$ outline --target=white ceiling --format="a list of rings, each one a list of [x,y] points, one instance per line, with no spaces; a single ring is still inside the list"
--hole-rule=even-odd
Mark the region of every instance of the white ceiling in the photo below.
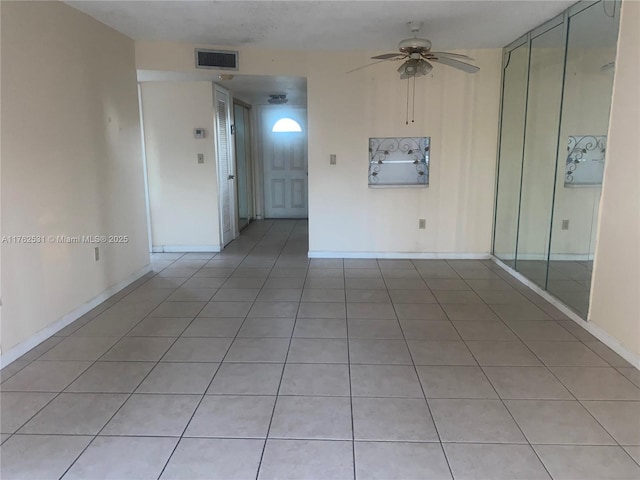
[[[136,40],[171,41],[234,47],[240,46],[300,50],[342,50],[395,51],[399,41],[410,36],[407,21],[421,21],[425,24],[419,36],[432,40],[434,50],[503,47],[527,31],[560,13],[575,1],[571,0],[469,0],[375,1],[347,0],[333,1],[203,0],[199,1],[73,0],[65,2]],[[306,104],[306,78],[236,75],[234,79],[223,83],[236,95],[254,104],[264,104],[270,93],[287,93],[290,104]],[[190,73],[138,71],[139,81],[196,80],[218,81],[218,73],[204,72]]]
[[[486,0],[368,1],[350,0],[328,1],[246,1],[242,0],[212,1],[140,1],[75,0],[65,2],[119,31],[137,40],[161,40],[225,46],[253,46],[301,50],[394,50],[398,42],[409,35],[407,21],[424,21],[424,26],[420,36],[431,39],[435,50],[463,48],[495,48],[504,46],[522,34],[561,12],[575,1],[571,0]]]

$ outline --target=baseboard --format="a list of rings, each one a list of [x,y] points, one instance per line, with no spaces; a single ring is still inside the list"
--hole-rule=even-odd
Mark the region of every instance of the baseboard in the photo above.
[[[154,245],[152,248],[152,253],[217,253],[221,251],[220,245]]]
[[[531,289],[559,310],[569,318],[594,336],[636,368],[640,369],[640,356],[630,351],[598,325],[583,319],[560,300],[521,274],[514,270],[493,255],[492,260],[504,270],[519,281]]]
[[[552,261],[592,261],[594,258],[594,254],[571,254],[567,253],[563,254],[560,253],[556,254],[551,254],[549,258]],[[533,261],[547,261],[547,254],[528,254],[518,253],[518,260]],[[503,260],[515,260],[515,255],[512,254],[508,255],[502,255],[499,257]]]
[[[148,273],[152,271],[152,266],[149,264],[135,272],[120,282],[110,287],[89,301],[76,308],[64,316],[35,334],[26,340],[13,347],[6,352],[0,355],[0,368],[3,368],[11,363],[76,320],[112,296],[125,288]]]
[[[308,253],[308,258],[332,258],[355,259],[460,259],[479,260],[490,259],[491,255],[487,253],[458,253],[436,252],[431,253],[421,252],[352,252],[330,251],[310,251]]]

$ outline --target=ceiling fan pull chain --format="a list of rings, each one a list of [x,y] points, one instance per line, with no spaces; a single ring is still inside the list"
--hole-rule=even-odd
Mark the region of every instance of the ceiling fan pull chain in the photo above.
[[[408,77],[407,79],[407,86],[406,105],[406,120],[405,124],[408,125],[409,111],[408,113],[409,107],[409,83],[410,79]]]
[[[413,98],[412,123],[415,123],[415,92],[416,88],[415,86],[416,78],[417,77],[413,76]]]

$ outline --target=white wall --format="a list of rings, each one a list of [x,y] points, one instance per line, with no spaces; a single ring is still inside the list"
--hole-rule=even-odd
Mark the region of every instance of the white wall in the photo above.
[[[140,274],[149,263],[133,41],[85,15],[59,2],[2,2],[2,146],[2,235],[129,235],[128,244],[100,244],[100,261],[94,261],[94,244],[2,244],[2,339],[3,361],[19,345],[115,285],[131,280],[133,275]]]
[[[474,77],[438,64],[431,77],[418,79],[416,94],[416,124],[405,126],[406,82],[399,81],[395,63],[383,64],[351,74],[344,73],[356,66],[366,64],[375,52],[315,52],[311,53],[240,48],[240,74],[304,76],[308,81],[310,248],[311,253],[329,252],[333,254],[398,253],[488,254],[490,250],[499,96],[501,50],[470,50],[482,70]],[[430,135],[432,144],[431,185],[426,189],[368,189],[368,138],[375,136],[411,136]],[[195,45],[160,42],[136,42],[136,60],[138,69],[180,72],[196,72],[192,53]],[[427,218],[427,230],[418,230],[418,218]],[[337,153],[338,165],[329,166],[330,153]]]
[[[209,82],[142,82],[141,88],[149,194],[153,251],[171,250],[175,251],[196,250],[220,251],[220,233],[218,203],[218,188],[215,156],[213,118],[213,85]],[[194,139],[193,128],[205,128],[206,135],[205,139]],[[204,153],[204,164],[197,164],[197,153]]]
[[[629,351],[640,356],[640,165],[638,158],[640,147],[640,109],[640,64],[640,3],[626,0],[622,2],[622,7],[607,150],[597,238],[595,262],[590,304],[589,320],[600,327]]]

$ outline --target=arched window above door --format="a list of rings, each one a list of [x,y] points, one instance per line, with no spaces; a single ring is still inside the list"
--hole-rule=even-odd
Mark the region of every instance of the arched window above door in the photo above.
[[[302,128],[298,122],[288,117],[285,117],[278,120],[273,126],[271,131],[274,132],[279,133],[302,132]]]

